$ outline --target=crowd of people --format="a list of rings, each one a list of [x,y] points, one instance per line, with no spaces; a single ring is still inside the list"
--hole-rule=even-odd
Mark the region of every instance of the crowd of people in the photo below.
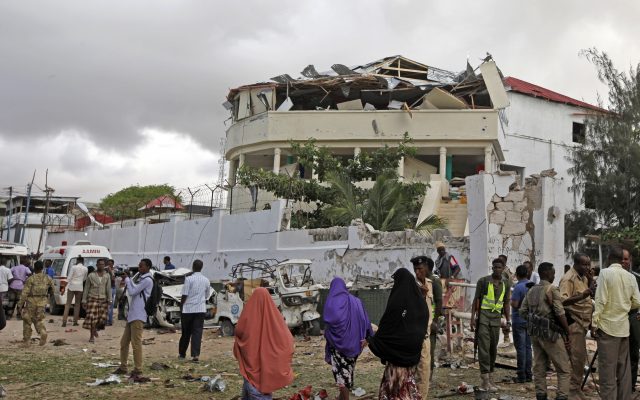
[[[498,392],[494,376],[499,341],[512,335],[517,357],[516,383],[534,382],[536,400],[547,399],[547,373],[552,366],[557,376],[556,399],[584,399],[585,365],[589,364],[586,339],[589,335],[596,340],[600,395],[604,399],[629,399],[635,387],[640,349],[640,274],[633,274],[630,251],[613,246],[609,251],[608,267],[600,271],[592,267],[589,256],[578,252],[555,287],[555,267],[549,262],[541,262],[535,271],[530,261],[517,266],[513,277],[507,265],[507,257],[502,255],[492,261],[491,274],[478,280],[472,305],[470,327],[474,334],[480,372],[479,391]],[[460,274],[460,266],[442,245],[438,249],[438,260],[420,256],[410,259],[414,271],[401,267],[392,274],[393,286],[378,326],[372,325],[361,300],[350,293],[344,280],[337,276],[332,280],[323,310],[325,357],[338,388],[338,400],[348,400],[355,385],[356,361],[366,347],[385,365],[377,398],[384,400],[419,400],[427,398],[433,370],[437,322],[443,314],[443,285]],[[68,277],[67,300],[62,323],[65,327],[72,304],[81,304],[86,313],[82,327],[89,331],[89,341],[94,342],[102,329],[112,323],[115,289],[120,283],[128,294],[128,312],[120,343],[120,365],[115,373],[141,378],[143,371],[142,333],[149,316],[147,302],[154,289],[151,259],[140,259],[135,280],[125,274],[117,284],[112,260],[100,259],[91,273],[79,256]],[[242,399],[270,399],[273,392],[291,384],[294,378],[291,363],[294,351],[294,338],[266,288],[256,288],[248,299],[236,326],[233,352],[243,378]],[[0,265],[0,301],[16,299],[6,311],[9,319],[14,312],[22,319],[24,346],[30,346],[33,325],[40,337],[40,345],[46,345],[47,333],[43,321],[48,298],[55,288],[49,266],[37,260],[33,266],[24,258],[12,270]],[[191,362],[199,362],[206,307],[211,289],[210,282],[202,273],[202,260],[195,260],[183,286],[181,301],[181,336],[178,347],[178,357],[184,360],[190,347]],[[79,325],[79,307],[74,306],[73,325]],[[4,307],[0,306],[0,330],[5,324]],[[133,351],[133,369],[129,372],[128,363],[130,347]],[[165,266],[171,269],[170,259],[164,259]]]

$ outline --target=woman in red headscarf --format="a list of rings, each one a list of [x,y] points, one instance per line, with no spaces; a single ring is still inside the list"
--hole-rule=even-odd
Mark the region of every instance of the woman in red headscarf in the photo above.
[[[294,376],[291,367],[291,363],[294,350],[294,341],[282,315],[276,307],[267,289],[263,288],[256,288],[245,305],[235,329],[234,357],[238,360],[240,372],[244,379],[242,395],[242,400],[268,400],[272,398],[271,393],[292,383]]]

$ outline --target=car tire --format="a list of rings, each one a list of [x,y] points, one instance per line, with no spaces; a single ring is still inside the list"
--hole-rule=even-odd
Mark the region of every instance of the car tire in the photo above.
[[[311,336],[320,336],[322,333],[319,319],[314,319],[316,320],[309,321],[307,322],[308,326],[307,333]]]
[[[222,336],[234,336],[235,330],[235,328],[233,324],[230,320],[226,319],[225,319],[220,322]]]
[[[53,294],[49,296],[49,309],[50,315],[62,315],[64,311],[64,306],[59,306],[57,305],[55,300],[55,296]]]

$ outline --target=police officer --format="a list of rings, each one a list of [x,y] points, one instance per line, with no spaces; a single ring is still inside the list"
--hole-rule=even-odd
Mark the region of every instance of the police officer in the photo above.
[[[510,318],[510,284],[502,279],[504,263],[499,257],[492,261],[492,275],[480,278],[477,283],[474,301],[472,306],[471,325],[472,330],[477,329],[476,337],[478,349],[478,354],[482,383],[480,387],[482,390],[495,392],[499,389],[494,385],[492,374],[494,370],[502,316],[506,319],[505,335],[509,334],[511,325]]]
[[[541,279],[540,284],[536,285],[530,289],[519,310],[521,316],[527,320],[528,328],[532,343],[534,359],[533,373],[537,400],[547,400],[546,368],[550,360],[554,364],[558,380],[556,400],[567,400],[570,387],[571,371],[571,363],[566,349],[569,345],[568,336],[569,327],[567,322],[560,292],[558,288],[552,285],[555,277],[555,270],[552,263],[544,262],[539,265],[538,272]]]
[[[34,266],[34,274],[29,277],[26,281],[18,303],[18,308],[22,309],[23,331],[23,341],[25,346],[30,345],[32,330],[31,325],[34,324],[36,331],[40,336],[40,340],[39,344],[42,346],[46,344],[47,336],[47,332],[43,322],[44,318],[44,307],[47,303],[50,294],[54,289],[54,285],[53,281],[47,274],[43,273],[43,262],[37,261]]]

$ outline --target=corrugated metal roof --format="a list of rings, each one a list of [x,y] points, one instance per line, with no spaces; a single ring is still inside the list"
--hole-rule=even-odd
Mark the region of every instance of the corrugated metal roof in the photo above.
[[[609,111],[600,107],[578,100],[572,98],[534,84],[512,77],[506,77],[504,80],[505,85],[507,86],[507,90],[511,90],[523,94],[535,97],[543,98],[550,101],[566,104],[601,112],[607,112]]]

